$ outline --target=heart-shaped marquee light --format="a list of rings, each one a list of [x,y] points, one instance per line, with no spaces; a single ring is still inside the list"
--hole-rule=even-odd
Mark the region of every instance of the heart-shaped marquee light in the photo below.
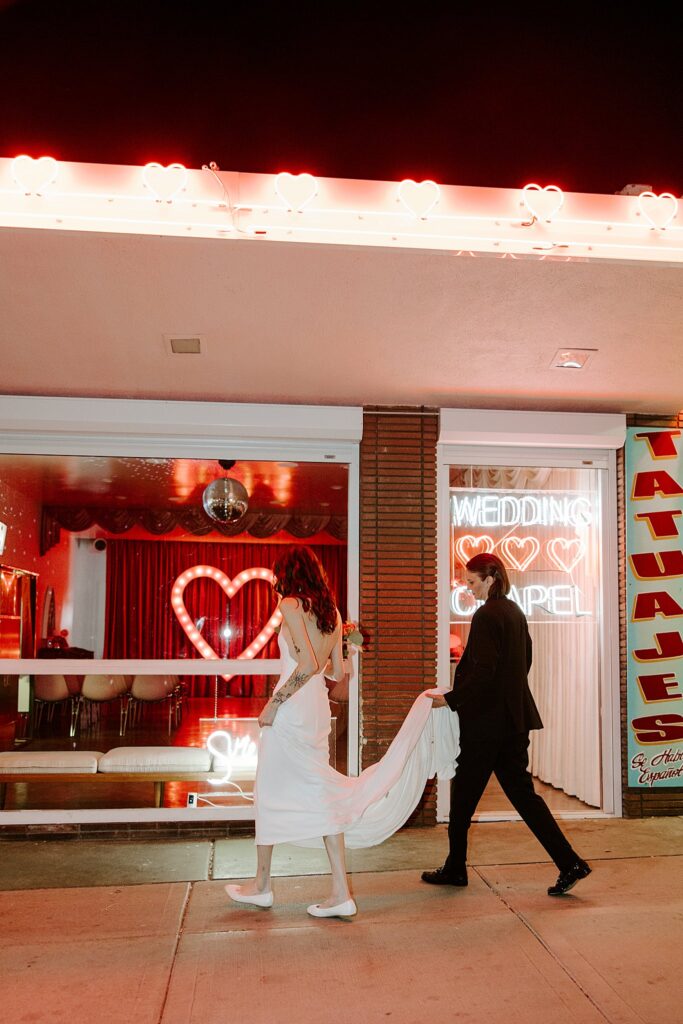
[[[501,541],[500,548],[505,558],[511,567],[521,572],[525,571],[535,560],[540,550],[540,544],[537,538],[532,536],[520,537],[510,536]]]
[[[678,199],[669,192],[664,192],[658,195],[650,191],[646,191],[639,194],[638,199],[638,205],[641,213],[654,229],[665,230],[676,217],[678,210]]]
[[[571,538],[555,537],[546,543],[546,553],[549,559],[563,572],[570,573],[585,555],[585,545],[583,540],[579,538]]]
[[[258,579],[267,581],[272,584],[275,578],[272,572],[265,568],[255,568],[245,569],[232,579],[220,570],[212,566],[196,565],[184,571],[175,581],[172,588],[171,599],[172,608],[180,624],[187,636],[203,657],[209,660],[220,660],[213,648],[203,637],[188,613],[184,601],[184,590],[189,583],[198,578],[213,579],[223,590],[230,600],[247,583]],[[249,660],[254,658],[267,644],[282,621],[282,612],[276,610],[251,643],[236,657],[240,660]],[[221,676],[226,682],[232,678],[232,673]]]
[[[288,210],[295,212],[300,212],[318,195],[318,186],[315,177],[309,173],[305,172],[295,175],[285,171],[278,174],[275,180],[275,191]]]
[[[454,545],[456,554],[460,564],[466,566],[467,562],[477,554],[486,553],[492,553],[495,548],[495,542],[492,537],[485,535],[481,535],[477,537],[470,535],[463,535],[456,540]]]
[[[159,162],[149,162],[143,169],[143,183],[153,194],[157,201],[171,202],[186,187],[188,175],[187,169],[180,163],[172,163],[164,167]]]
[[[23,154],[14,158],[11,167],[11,174],[18,187],[26,194],[39,194],[55,182],[59,171],[59,165],[57,160],[50,156],[45,156],[35,159],[30,156]]]
[[[413,216],[420,219],[426,219],[428,215],[440,201],[441,191],[438,185],[433,180],[427,179],[418,183],[411,179],[403,179],[399,185],[398,192],[398,199]]]
[[[535,183],[526,184],[522,191],[523,202],[529,212],[535,220],[550,223],[559,212],[564,202],[564,194],[558,186],[552,184],[542,187]]]

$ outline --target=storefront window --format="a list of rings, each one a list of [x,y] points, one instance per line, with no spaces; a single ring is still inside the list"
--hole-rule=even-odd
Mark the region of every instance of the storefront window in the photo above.
[[[257,718],[278,677],[271,674],[209,672],[212,659],[278,660],[278,606],[271,585],[271,568],[278,554],[294,543],[308,545],[323,565],[343,616],[347,614],[347,542],[348,466],[338,463],[244,461],[224,464],[208,459],[0,455],[0,520],[6,527],[0,594],[0,636],[3,658],[37,658],[49,663],[50,673],[0,676],[0,751],[95,751],[103,754],[126,747],[211,750],[214,779],[169,780],[156,795],[165,807],[186,806],[189,792],[221,806],[250,796],[258,744]],[[113,778],[79,785],[29,783],[6,794],[8,807],[149,807],[149,783],[118,779]],[[211,518],[202,500],[208,486],[221,479],[235,480],[247,491],[247,509],[235,518]],[[340,771],[346,768],[347,715],[344,703],[334,703],[330,758]],[[68,670],[72,661],[93,661],[93,672]],[[130,669],[131,661],[156,662],[151,672]],[[179,658],[188,662],[188,672],[177,666]],[[166,672],[163,661],[176,663]],[[97,662],[110,662],[106,672]]]
[[[535,652],[529,682],[544,722],[544,730],[532,734],[531,769],[538,780],[556,792],[548,791],[550,805],[562,811],[601,806],[601,735],[600,714],[601,666],[601,502],[600,469],[451,465],[449,479],[450,567],[450,659],[452,676],[467,639],[476,604],[464,583],[464,568],[469,558],[482,551],[496,552],[507,566],[512,587],[510,597],[521,606],[529,622]],[[487,807],[494,811],[496,795]]]

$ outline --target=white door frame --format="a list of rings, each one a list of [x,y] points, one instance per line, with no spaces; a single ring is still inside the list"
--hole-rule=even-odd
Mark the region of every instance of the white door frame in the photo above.
[[[333,461],[348,464],[347,604],[350,617],[356,621],[359,613],[359,443],[362,436],[363,413],[361,407],[270,405],[26,396],[0,396],[0,454],[99,455],[180,458],[318,462]],[[0,811],[0,825],[99,821],[252,820],[254,807],[48,811]],[[186,671],[190,668],[165,659],[136,662],[109,659],[88,661],[84,671],[154,674],[164,671]],[[359,702],[358,679],[352,677],[349,696],[348,769],[353,776],[359,771]],[[54,663],[35,659],[0,659],[0,674],[52,674]],[[257,665],[229,659],[211,662],[212,672],[279,670],[279,662],[273,660]],[[192,674],[206,674],[200,661],[192,661]],[[78,673],[79,662],[69,667]]]
[[[437,685],[449,688],[450,570],[449,539],[449,466],[458,464],[584,468],[588,465],[606,471],[600,475],[602,546],[602,598],[600,640],[601,676],[601,728],[602,806],[600,811],[556,812],[557,818],[622,816],[620,693],[619,688],[619,602],[618,579],[616,448],[621,447],[625,437],[625,417],[612,415],[535,413],[483,410],[442,410],[440,439],[437,448],[437,520],[438,620]],[[448,821],[449,787],[442,784],[437,788],[437,821]],[[508,819],[519,817],[513,814],[479,814],[474,820]]]

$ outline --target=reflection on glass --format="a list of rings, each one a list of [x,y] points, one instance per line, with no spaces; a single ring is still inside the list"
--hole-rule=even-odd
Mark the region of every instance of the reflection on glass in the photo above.
[[[0,574],[0,657],[49,659],[55,669],[44,676],[0,676],[0,751],[107,751],[119,746],[204,747],[210,731],[229,721],[256,721],[276,680],[267,675],[211,675],[210,659],[247,657],[278,659],[276,603],[268,573],[283,546],[306,542],[324,566],[342,614],[346,615],[348,466],[336,464],[237,462],[229,471],[249,492],[249,511],[236,523],[217,523],[204,512],[201,498],[208,484],[226,474],[216,460],[20,455],[0,455],[0,521],[8,526]],[[194,665],[209,658],[206,674],[129,674],[123,665],[116,674],[69,672],[68,661],[102,659],[185,659]],[[345,770],[345,709],[336,704],[334,740]],[[173,781],[165,788],[164,799],[183,802],[185,783]],[[103,788],[92,806],[129,806]],[[195,793],[215,789],[192,784]],[[59,799],[68,802],[66,788]]]
[[[529,622],[535,653],[529,680],[546,728],[532,735],[531,769],[538,778],[591,805],[600,807],[600,660],[601,524],[599,470],[591,469],[453,466],[450,470],[450,638],[453,671],[469,634],[469,624],[477,605],[463,581],[466,562],[478,552],[495,552],[507,566],[511,584],[510,598],[520,605]]]
[[[56,674],[32,677],[0,676],[0,793],[9,773],[22,772],[20,780],[13,778],[7,788],[5,809],[72,807],[149,807],[153,804],[153,781],[122,777],[122,770],[94,780],[81,773],[91,770],[77,758],[140,748],[142,761],[132,770],[168,775],[160,806],[185,807],[189,791],[198,794],[198,807],[213,801],[218,807],[251,799],[257,761],[259,737],[258,717],[267,697],[238,698],[225,695],[225,685],[219,676],[193,677],[200,689],[220,696],[190,698],[185,684],[175,676],[68,676]],[[347,705],[333,703],[329,762],[340,771],[346,771]],[[177,766],[177,754],[188,750],[203,751],[207,756],[199,777],[185,780]],[[27,693],[26,716],[19,714],[16,699],[23,682]],[[271,693],[277,677],[265,677],[267,694]],[[21,743],[17,743],[19,720],[26,717]],[[144,768],[147,747],[153,749],[153,763]],[[79,717],[74,731],[74,712]]]

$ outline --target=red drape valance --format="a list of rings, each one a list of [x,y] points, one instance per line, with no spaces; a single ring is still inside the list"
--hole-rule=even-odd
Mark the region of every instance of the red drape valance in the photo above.
[[[197,564],[211,565],[232,578],[245,568],[270,568],[280,552],[290,546],[276,544],[109,540],[107,550],[106,625],[104,658],[201,658],[200,654],[187,637],[173,611],[170,600],[173,583],[182,572]],[[275,600],[269,583],[258,580],[248,582],[230,601],[216,582],[198,578],[187,585],[184,598],[188,613],[204,638],[220,657],[235,658],[247,647],[274,610]],[[345,546],[310,545],[325,569],[342,615],[346,615],[347,550]],[[235,676],[226,685],[231,696],[266,695],[266,677]],[[192,696],[209,696],[213,691],[213,679],[207,662],[207,677],[186,677]],[[277,643],[274,637],[261,653],[259,657],[278,658]]]

